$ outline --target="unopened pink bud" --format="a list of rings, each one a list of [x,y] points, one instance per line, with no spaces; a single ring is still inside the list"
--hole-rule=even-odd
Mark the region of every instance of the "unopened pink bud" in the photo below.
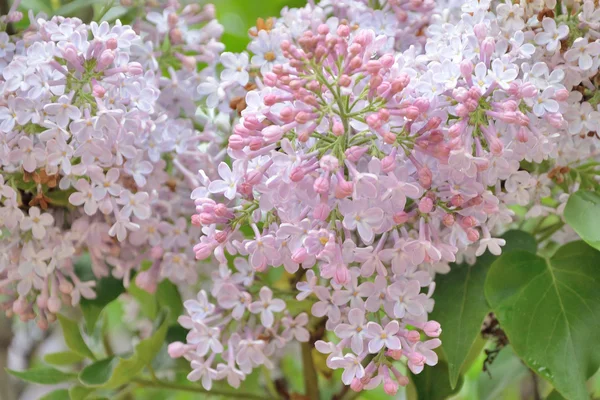
[[[215,234],[215,238],[217,241],[217,242],[222,244],[226,242],[228,237],[228,233],[225,231],[220,231]]]
[[[335,274],[334,275],[334,279],[336,283],[343,285],[345,285],[350,282],[351,277],[350,272],[347,267],[343,266],[336,268]]]
[[[186,348],[183,342],[173,342],[168,345],[168,353],[171,358],[178,358],[183,357],[186,351]]]
[[[350,28],[346,25],[339,25],[336,32],[341,37],[348,37],[350,33]]]
[[[406,212],[402,211],[394,214],[393,217],[394,222],[399,225],[407,222],[409,218],[409,216]]]
[[[299,166],[293,169],[290,174],[290,180],[293,182],[298,182],[304,179],[306,173],[305,172],[304,168],[303,168]]]
[[[335,136],[339,136],[343,135],[344,131],[344,127],[341,121],[337,121],[337,119],[333,124],[332,128],[332,132]]]
[[[469,77],[472,75],[473,71],[473,65],[471,61],[469,60],[463,60],[460,64],[460,70],[463,77]]]
[[[313,217],[318,220],[323,221],[325,221],[329,215],[330,211],[330,207],[325,203],[320,203],[320,204],[316,206],[313,212]]]
[[[397,138],[396,134],[393,133],[388,131],[384,133],[383,138],[385,143],[390,145],[395,143]]]
[[[367,152],[368,148],[366,147],[352,146],[345,151],[345,154],[348,160],[352,162],[356,162]]]
[[[554,97],[555,100],[560,102],[565,101],[567,100],[569,96],[569,92],[565,89],[560,89],[555,92]]]
[[[409,330],[406,336],[407,340],[413,343],[420,341],[420,333],[415,330],[411,330],[410,332]]]
[[[396,165],[396,158],[391,155],[389,155],[384,157],[381,161],[382,170],[387,173],[391,172],[395,169]]]
[[[330,186],[329,179],[326,178],[321,176],[316,179],[313,185],[313,189],[319,194],[324,194],[328,192]]]
[[[263,137],[267,143],[275,143],[282,139],[282,138],[285,133],[282,127],[277,125],[270,125],[262,130],[261,134],[262,132]]]
[[[353,182],[345,181],[347,180],[343,180],[339,182],[338,183],[335,188],[335,197],[339,199],[345,198],[349,196],[353,193]]]
[[[361,380],[357,378],[354,378],[351,383],[350,387],[353,391],[358,392],[359,392],[363,390],[364,386]]]
[[[317,31],[320,35],[327,35],[329,32],[329,28],[326,24],[322,24],[318,26]]]
[[[213,249],[210,245],[204,243],[200,243],[193,247],[197,261],[198,260],[203,260],[209,257],[212,253]]]
[[[423,329],[423,330],[427,336],[432,337],[439,337],[442,331],[441,327],[439,323],[435,321],[428,321],[425,325]]]
[[[477,23],[473,28],[473,30],[476,36],[479,40],[483,40],[486,37],[487,33],[487,28],[485,24],[483,23]]]
[[[431,187],[432,181],[432,174],[431,170],[427,167],[422,167],[424,168],[419,169],[418,174],[419,183],[425,188],[428,189]]]
[[[347,75],[342,75],[339,80],[338,82],[341,87],[346,87],[350,86],[352,82],[351,78]]]
[[[117,49],[118,45],[118,43],[117,39],[113,38],[111,38],[106,41],[106,47],[111,50],[113,50]]]
[[[128,72],[132,75],[137,76],[142,75],[144,71],[142,66],[140,63],[136,62],[130,62],[128,65]]]
[[[454,224],[455,220],[454,216],[451,214],[445,214],[442,220],[443,224],[447,227],[451,227]]]
[[[246,117],[245,117],[243,121],[243,126],[249,130],[254,131],[262,129],[263,125],[262,124],[255,116],[251,115]]]
[[[432,199],[428,197],[424,197],[419,201],[419,205],[418,207],[420,212],[426,214],[431,212],[433,208],[434,204]]]
[[[245,145],[245,141],[240,135],[234,134],[229,137],[228,146],[230,148],[234,150],[241,150],[243,149]]]
[[[397,361],[401,359],[403,353],[404,352],[400,349],[396,350],[388,350],[386,353],[386,355],[390,356],[392,358]]]
[[[468,240],[472,242],[475,242],[480,239],[478,238],[480,237],[479,233],[476,229],[470,228],[468,229],[467,230],[467,236]]]
[[[389,379],[387,379],[384,384],[384,390],[386,394],[390,395],[394,395],[397,393],[398,389],[398,384],[396,384],[393,380]]]
[[[103,98],[106,92],[106,90],[101,86],[97,84],[93,86],[92,92],[94,97],[99,98]]]
[[[114,62],[115,56],[114,52],[111,50],[107,49],[103,51],[102,52],[98,60],[98,64],[103,68],[105,68],[110,65]]]
[[[304,262],[308,256],[308,254],[305,248],[301,247],[295,251],[292,255],[292,259],[295,263],[300,264]]]
[[[61,303],[60,299],[56,296],[52,297],[50,297],[47,303],[47,307],[50,312],[55,314],[59,312],[61,308]]]

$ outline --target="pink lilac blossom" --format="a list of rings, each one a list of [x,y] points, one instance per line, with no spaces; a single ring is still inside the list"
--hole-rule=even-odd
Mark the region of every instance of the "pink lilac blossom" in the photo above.
[[[196,366],[189,379],[209,378],[204,387],[235,372],[235,384],[259,364],[272,369],[276,350],[294,339],[288,332],[292,319],[310,327],[323,323],[328,333],[313,345],[327,356],[328,367],[345,369],[341,381],[358,392],[382,385],[390,395],[409,382],[393,363],[403,361],[414,374],[436,364],[442,326],[427,317],[434,306],[435,274],[449,272],[449,262],[473,261],[487,250],[498,256],[506,242],[497,237],[518,218],[513,207],[533,204],[532,215],[561,214],[568,193],[577,189],[567,172],[598,154],[587,133],[600,129],[593,77],[598,71],[598,19],[591,0],[559,17],[547,13],[557,2],[542,0],[521,5],[510,2],[472,1],[461,2],[389,1],[375,11],[362,1],[324,2],[297,9],[285,9],[273,24],[252,30],[249,54],[223,55],[223,73],[197,86],[209,107],[226,108],[225,93],[247,82],[245,71],[253,72],[241,117],[229,137],[227,151],[231,161],[219,165],[217,178],[208,179],[195,190],[196,213],[192,218],[204,233],[194,248],[196,259],[220,262],[210,290],[198,294],[208,313],[189,306],[180,323],[194,336],[214,326],[219,329],[223,351],[201,355],[193,342],[171,344],[170,355],[189,359]],[[264,275],[274,268],[282,268],[293,283],[289,290],[275,290],[264,285]],[[311,305],[295,318],[289,300],[290,295]],[[313,343],[315,338],[303,333],[296,340]],[[552,169],[538,166],[545,160]],[[559,235],[570,235],[567,227]]]
[[[137,285],[152,292],[160,280],[167,279],[179,284],[196,282],[199,273],[191,246],[201,230],[188,222],[195,207],[188,194],[212,174],[211,165],[223,158],[221,132],[231,120],[229,114],[204,116],[195,114],[199,98],[196,87],[207,75],[216,73],[215,64],[223,47],[218,41],[223,29],[214,19],[214,6],[181,6],[171,1],[160,13],[168,21],[163,27],[155,9],[147,9],[146,18],[130,25],[91,22],[88,26],[76,18],[29,18],[35,23],[21,36],[3,37],[1,78],[0,123],[2,182],[0,217],[1,236],[0,285],[4,309],[25,319],[36,318],[41,328],[53,321],[62,303],[76,305],[81,297],[94,298],[95,281],[80,281],[75,265],[83,251],[89,253],[96,278],[111,274],[128,284],[133,271],[139,270],[143,261],[150,261],[150,268],[136,275]],[[167,51],[163,45],[167,35],[172,43]],[[205,69],[197,70],[196,63],[207,64]]]

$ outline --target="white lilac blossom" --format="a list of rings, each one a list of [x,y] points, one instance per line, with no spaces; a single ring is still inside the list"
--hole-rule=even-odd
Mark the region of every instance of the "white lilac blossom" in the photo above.
[[[218,328],[223,351],[200,355],[195,343],[172,343],[169,354],[193,361],[192,381],[201,376],[229,380],[229,371],[236,371],[235,385],[261,363],[271,369],[278,349],[295,339],[310,343],[327,355],[327,366],[344,369],[342,382],[358,392],[382,385],[390,395],[409,382],[393,363],[404,362],[414,374],[436,364],[441,326],[427,317],[434,307],[435,274],[448,272],[450,263],[463,260],[471,262],[486,251],[498,256],[506,242],[498,236],[518,218],[513,206],[535,204],[532,213],[562,213],[570,170],[595,155],[596,144],[588,139],[600,128],[593,77],[598,71],[598,25],[592,0],[585,1],[579,16],[555,16],[548,1],[531,2],[526,5],[473,0],[464,2],[383,2],[374,10],[364,1],[323,2],[298,9],[284,9],[280,19],[263,21],[250,31],[249,55],[223,54],[223,73],[197,86],[207,105],[221,110],[232,104],[231,90],[242,95],[247,76],[240,68],[251,73],[245,99],[232,101],[242,115],[228,139],[229,162],[220,164],[217,177],[206,180],[195,191],[196,214],[191,218],[203,233],[194,249],[197,259],[220,262],[209,291],[198,294],[203,307],[187,306],[188,315],[179,319],[193,337],[211,328]],[[268,288],[259,276],[279,267],[292,283],[287,290]],[[295,315],[288,300],[292,296],[311,304],[309,309]],[[324,326],[328,334],[316,338],[303,332],[311,327]],[[292,325],[303,324],[300,335],[289,334]]]
[[[177,20],[176,26],[160,24],[154,10],[148,10],[147,20],[131,26],[93,22],[87,25],[77,18],[37,19],[24,36],[2,37],[2,99],[0,103],[0,164],[2,168],[2,194],[0,200],[0,250],[0,289],[4,308],[24,319],[37,317],[39,326],[45,327],[64,302],[75,306],[81,297],[94,298],[94,281],[81,282],[75,266],[82,252],[89,253],[94,274],[99,278],[111,274],[128,284],[133,271],[139,270],[144,260],[151,263],[149,270],[136,274],[139,287],[152,291],[161,279],[169,279],[176,283],[195,282],[198,275],[191,246],[200,230],[188,223],[194,205],[189,196],[192,189],[202,184],[205,175],[196,174],[201,168],[208,175],[221,150],[220,127],[216,127],[216,119],[195,115],[199,97],[196,88],[204,75],[215,74],[214,66],[223,47],[218,41],[222,29],[214,20],[213,6],[179,8],[175,4],[160,11],[168,21]],[[195,63],[208,64],[204,70],[198,71]],[[168,34],[170,41],[168,51],[163,45]],[[159,57],[155,57],[157,48],[163,49]]]

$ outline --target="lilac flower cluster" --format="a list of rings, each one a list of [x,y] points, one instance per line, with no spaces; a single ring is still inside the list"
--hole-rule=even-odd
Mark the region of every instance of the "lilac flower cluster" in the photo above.
[[[382,386],[390,395],[409,382],[396,361],[402,361],[414,374],[436,364],[441,326],[427,317],[434,307],[435,275],[448,272],[451,261],[473,260],[487,251],[499,256],[506,241],[497,237],[516,220],[518,207],[532,205],[525,217],[559,214],[575,184],[568,172],[598,154],[593,140],[599,121],[597,86],[600,16],[592,1],[556,6],[555,0],[520,3],[487,1],[443,2],[434,9],[434,2],[395,0],[375,10],[362,1],[325,2],[282,11],[282,17],[251,30],[250,54],[222,53],[220,79],[213,77],[197,86],[208,107],[223,109],[231,105],[226,93],[250,89],[241,103],[241,116],[228,141],[228,160],[218,164],[218,179],[206,179],[192,194],[197,210],[191,221],[202,228],[203,235],[193,249],[198,260],[214,259],[220,264],[209,289],[185,304],[188,314],[179,321],[189,332],[186,343],[172,343],[170,355],[190,359],[193,370],[188,378],[210,389],[213,380],[227,379],[235,388],[255,366],[272,367],[278,349],[294,340],[313,343],[319,352],[328,354],[327,367],[344,370],[341,381],[358,391]],[[282,267],[288,283],[276,287],[265,284],[271,270]],[[328,333],[315,334],[323,325]]]
[[[44,328],[65,302],[76,305],[81,297],[94,298],[94,281],[81,282],[76,272],[75,263],[82,251],[90,254],[96,278],[111,274],[128,282],[132,271],[140,268],[142,261],[151,260],[151,267],[135,277],[139,286],[152,292],[163,277],[178,283],[196,282],[198,272],[190,246],[201,231],[187,223],[194,206],[188,195],[204,178],[196,173],[201,169],[209,174],[221,148],[216,118],[196,117],[197,85],[214,65],[223,46],[217,41],[223,30],[215,21],[213,7],[182,7],[172,1],[159,15],[153,8],[135,29],[117,22],[112,26],[106,22],[85,24],[77,18],[54,17],[50,20],[30,15],[31,27],[20,36],[1,35],[0,163],[2,167],[0,221],[1,232],[0,287],[4,309],[25,319],[38,317],[38,324]],[[196,63],[205,63],[207,72],[197,71]],[[162,67],[170,71],[170,76],[162,76]]]

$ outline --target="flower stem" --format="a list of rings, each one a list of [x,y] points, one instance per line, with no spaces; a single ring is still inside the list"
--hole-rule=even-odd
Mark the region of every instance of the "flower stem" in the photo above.
[[[305,394],[309,399],[314,400],[319,400],[320,396],[319,394],[319,390],[317,372],[316,372],[312,355],[312,350],[313,346],[310,341],[301,344],[302,354],[303,370],[304,374]]]

